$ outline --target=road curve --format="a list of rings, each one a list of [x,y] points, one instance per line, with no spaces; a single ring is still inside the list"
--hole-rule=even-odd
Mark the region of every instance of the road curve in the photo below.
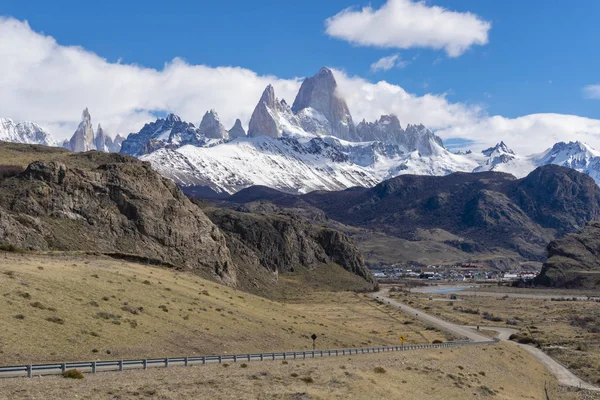
[[[465,338],[475,342],[482,342],[489,341],[490,338],[473,330],[449,322],[425,313],[420,310],[411,307],[394,299],[388,298],[388,290],[385,289],[371,295],[372,297],[395,307],[408,314],[428,324],[453,334],[461,338]]]
[[[586,382],[574,375],[571,371],[561,364],[539,349],[531,346],[517,343],[509,340],[510,335],[516,332],[515,329],[502,327],[491,327],[485,326],[481,328],[488,330],[493,330],[498,333],[497,338],[521,347],[532,355],[550,371],[562,385],[574,387],[600,392],[600,388]],[[394,299],[388,298],[389,290],[385,289],[371,295],[372,297],[397,308],[409,315],[414,316],[425,322],[451,333],[463,337],[476,342],[489,340],[489,338],[477,332],[474,327],[458,325],[427,314],[420,310],[411,307]]]

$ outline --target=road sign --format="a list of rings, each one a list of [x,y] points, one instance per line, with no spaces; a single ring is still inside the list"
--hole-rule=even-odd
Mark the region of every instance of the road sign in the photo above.
[[[313,341],[317,339],[317,335],[316,334],[312,334],[311,338],[312,338]]]
[[[407,339],[403,336],[401,336],[400,339],[401,342],[403,342]]]

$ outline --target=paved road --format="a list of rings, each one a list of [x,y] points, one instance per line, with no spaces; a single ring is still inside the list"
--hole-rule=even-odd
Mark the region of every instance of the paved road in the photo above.
[[[394,299],[388,298],[388,290],[382,290],[382,291],[372,294],[373,297],[393,306],[408,314],[413,316],[428,324],[451,333],[462,339],[468,339],[477,342],[489,341],[490,338],[475,331],[446,321],[431,315],[424,313],[420,310],[411,307]]]
[[[500,327],[490,327],[486,326],[481,328],[498,332],[497,338],[519,346],[534,356],[539,361],[556,377],[560,384],[568,386],[582,388],[594,391],[600,392],[600,388],[590,384],[582,380],[576,376],[568,369],[539,349],[531,346],[517,343],[509,340],[510,335],[516,332],[515,329]],[[408,314],[416,317],[425,322],[452,333],[469,339],[475,341],[482,341],[489,340],[489,338],[478,333],[474,327],[462,326],[448,322],[436,317],[429,315],[396,300],[389,298],[388,290],[385,289],[372,295],[373,297],[393,306]]]
[[[518,298],[533,299],[550,300],[554,298],[567,299],[569,300],[575,297],[579,300],[588,300],[588,296],[549,295],[536,294],[524,293],[496,292],[475,291],[458,287],[449,287],[445,290],[443,285],[440,285],[440,290],[444,290],[443,292],[429,293],[426,291],[432,291],[431,287],[411,289],[411,292],[416,293],[421,293],[432,296],[442,294],[444,295],[452,293],[457,295],[491,297],[501,297]],[[593,299],[600,299],[599,297],[590,297]]]

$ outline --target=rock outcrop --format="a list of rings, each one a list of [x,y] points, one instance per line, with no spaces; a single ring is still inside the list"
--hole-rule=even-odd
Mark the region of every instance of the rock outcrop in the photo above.
[[[344,99],[337,94],[337,83],[332,71],[328,67],[323,67],[317,74],[304,80],[292,106],[292,110],[295,114],[299,114],[304,110],[310,109],[309,114],[319,114],[323,116],[328,123],[322,125],[318,128],[325,128],[326,132],[312,132],[317,127],[304,124],[305,130],[312,133],[329,134],[345,140],[353,140],[355,136],[355,127],[348,107]],[[323,119],[313,115],[314,119]]]
[[[236,120],[233,127],[229,130],[229,138],[232,140],[239,138],[243,138],[246,137],[246,133],[243,127],[240,119],[236,119]]]
[[[304,218],[295,215],[265,214],[259,214],[240,212],[224,209],[209,209],[205,211],[208,216],[225,234],[234,259],[239,258],[247,260],[254,259],[261,265],[268,270],[275,273],[284,272],[293,272],[300,268],[312,269],[325,264],[336,263],[348,271],[361,277],[370,282],[374,282],[372,275],[365,266],[363,257],[353,242],[344,234],[335,230],[314,225]]]
[[[200,124],[199,130],[206,138],[215,139],[222,139],[229,140],[229,134],[220,121],[218,115],[215,110],[211,110],[206,112]]]
[[[90,251],[131,254],[154,259],[176,266],[186,268],[202,275],[218,279],[232,285],[236,285],[236,268],[232,260],[224,237],[219,230],[198,207],[191,203],[174,183],[155,172],[149,164],[117,154],[110,156],[112,162],[87,169],[75,168],[60,162],[33,162],[22,174],[0,181],[0,242],[31,250]],[[85,153],[69,159],[77,165],[87,162],[91,153]]]
[[[541,273],[534,282],[539,285],[564,288],[575,288],[600,289],[600,222],[595,221],[590,223],[577,233],[569,234],[562,238],[551,242],[548,246],[548,258],[542,269]]]

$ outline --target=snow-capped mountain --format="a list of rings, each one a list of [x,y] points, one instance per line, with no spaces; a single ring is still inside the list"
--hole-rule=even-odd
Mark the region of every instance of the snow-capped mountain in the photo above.
[[[49,146],[56,146],[57,144],[50,134],[37,124],[32,122],[22,122],[16,123],[12,120],[8,118],[0,118],[0,140],[10,142],[29,144],[39,144]]]
[[[522,157],[518,155],[512,150],[502,141],[494,146],[484,150],[478,154],[472,152],[464,155],[475,161],[480,165],[472,171],[476,172],[492,171],[509,173],[519,178],[523,177],[530,173],[535,167],[530,158],[531,157]]]
[[[199,147],[213,146],[228,140],[230,136],[228,131],[223,127],[215,110],[206,111],[198,129],[192,123],[186,122],[176,115],[171,113],[165,118],[159,118],[154,122],[146,124],[139,132],[129,134],[122,144],[121,153],[136,156],[141,156],[165,148],[174,149],[187,145],[191,145]],[[240,121],[238,120],[232,129],[234,138],[246,136]]]
[[[531,156],[530,159],[534,166],[539,166],[553,164],[562,166],[574,169],[578,171],[589,175],[595,180],[597,184],[600,184],[600,152],[595,150],[591,146],[579,141],[566,143],[562,142],[556,143],[553,147],[540,154]]]
[[[322,68],[316,75],[304,81],[292,107],[276,96],[273,86],[268,85],[262,94],[249,121],[247,137],[238,119],[231,131],[229,142],[221,125],[211,122],[211,130],[217,134],[209,136],[224,139],[218,143],[196,143],[168,140],[160,142],[161,149],[157,151],[153,138],[160,136],[167,139],[160,119],[158,128],[146,126],[140,133],[130,135],[121,152],[137,155],[150,162],[158,171],[182,185],[204,185],[218,192],[233,193],[247,186],[258,185],[270,186],[286,192],[300,193],[316,190],[338,190],[353,186],[370,186],[384,179],[407,173],[434,175],[442,175],[457,171],[472,171],[477,165],[473,160],[453,154],[444,148],[442,140],[422,125],[408,125],[404,130],[396,116],[386,114],[374,123],[363,122],[355,126],[345,101],[338,96],[336,79],[328,68]],[[197,134],[209,137],[203,126],[208,115],[212,119],[215,112],[205,115]],[[141,151],[127,147],[128,141],[134,141],[147,148]]]
[[[96,132],[94,132],[91,117],[89,110],[85,108],[82,113],[82,119],[77,129],[74,133],[70,140],[65,140],[61,146],[75,152],[83,152],[92,150],[96,150],[104,152],[119,152],[124,138],[118,135],[113,139],[105,133],[104,129],[98,124]]]
[[[235,140],[212,147],[201,147],[186,145],[175,150],[166,148],[141,157],[144,160],[149,161],[158,172],[181,185],[198,185],[207,186],[218,192],[233,193],[251,185],[263,185],[294,193],[302,193],[314,190],[338,190],[354,186],[371,186],[379,182],[370,171],[349,161],[346,155],[320,138],[315,138],[303,143],[296,138],[291,137],[273,138],[266,135]]]
[[[444,175],[456,172],[471,172],[494,171],[509,173],[519,178],[525,176],[539,165],[554,164],[567,166],[589,174],[600,183],[600,155],[587,146],[580,143],[560,143],[540,155],[519,156],[503,142],[480,152],[452,153],[445,148],[442,140],[423,125],[407,125],[404,129],[396,115],[383,115],[374,122],[362,121],[355,126],[345,100],[340,97],[334,75],[328,68],[322,68],[315,76],[304,80],[291,108],[284,99],[278,99],[273,86],[268,85],[263,92],[249,121],[247,135],[239,118],[229,131],[224,128],[214,110],[205,113],[199,128],[172,114],[147,125],[138,133],[130,134],[123,144],[122,152],[140,157],[150,162],[158,171],[182,185],[203,185],[221,193],[232,193],[251,185],[266,185],[286,192],[302,193],[314,190],[336,190],[358,185],[367,186],[403,174]]]

